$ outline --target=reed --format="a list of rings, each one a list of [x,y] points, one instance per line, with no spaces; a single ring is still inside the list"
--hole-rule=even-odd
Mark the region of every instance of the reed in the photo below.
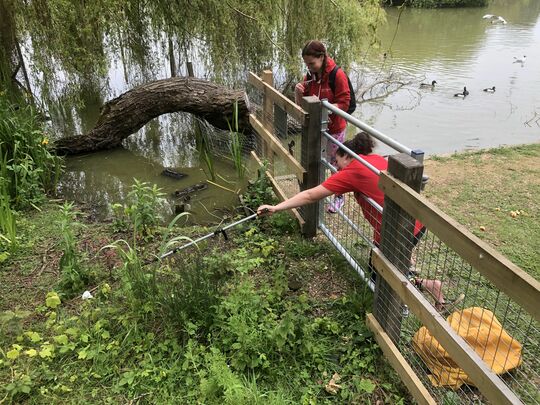
[[[233,106],[233,120],[232,125],[229,121],[228,123],[230,135],[230,139],[229,148],[231,155],[237,174],[240,179],[244,178],[246,170],[245,166],[243,163],[242,147],[243,143],[243,134],[239,132],[238,117],[238,102],[235,102]]]
[[[213,155],[211,151],[210,143],[206,132],[202,130],[200,123],[197,119],[195,119],[194,126],[194,130],[197,148],[199,154],[199,158],[203,161],[207,168],[210,175],[212,181],[215,181],[216,177],[216,172],[215,168]]]

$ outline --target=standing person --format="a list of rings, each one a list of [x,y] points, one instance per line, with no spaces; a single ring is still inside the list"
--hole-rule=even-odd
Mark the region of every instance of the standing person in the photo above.
[[[307,96],[316,96],[320,99],[326,99],[340,109],[344,111],[348,110],[351,99],[351,94],[347,77],[345,73],[342,69],[337,69],[337,66],[333,59],[327,54],[325,46],[322,42],[316,40],[312,40],[307,42],[302,51],[302,57],[308,69],[308,73],[304,77],[303,81],[298,83],[295,88],[295,102],[300,105],[302,97]],[[343,142],[345,137],[346,123],[345,119],[334,114],[329,114],[328,121],[328,133],[334,137],[338,141]],[[336,155],[337,145],[328,141],[327,148],[327,160],[337,168]],[[342,195],[337,195],[332,203],[328,208],[328,212],[335,212],[344,205],[344,199]],[[334,69],[336,69],[333,89],[330,85],[330,75]]]
[[[316,202],[333,194],[344,194],[348,192],[353,192],[356,200],[361,207],[364,216],[374,229],[374,243],[377,247],[380,242],[380,235],[382,219],[382,214],[366,201],[365,197],[371,198],[382,207],[384,203],[384,194],[378,187],[379,176],[366,167],[343,149],[339,148],[336,153],[336,160],[339,171],[333,174],[320,185],[303,191],[288,199],[274,206],[268,205],[261,205],[256,212],[260,215],[271,215],[277,212],[299,207]],[[379,170],[386,170],[388,166],[387,160],[382,156],[372,153],[375,145],[368,133],[360,132],[351,140],[344,142],[344,145]],[[412,283],[419,288],[429,292],[435,300],[435,307],[439,310],[447,310],[449,305],[454,306],[465,297],[461,294],[459,298],[450,303],[446,302],[442,290],[442,281],[436,280],[419,278],[409,272],[408,276]],[[421,222],[415,221],[413,245],[418,243],[425,230]]]

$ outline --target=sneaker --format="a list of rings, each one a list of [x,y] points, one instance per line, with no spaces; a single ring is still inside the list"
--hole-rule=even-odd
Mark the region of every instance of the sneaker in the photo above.
[[[335,196],[333,202],[328,205],[327,212],[332,213],[336,213],[337,211],[338,210],[342,208],[345,202],[344,196],[342,195],[338,195],[340,196]]]

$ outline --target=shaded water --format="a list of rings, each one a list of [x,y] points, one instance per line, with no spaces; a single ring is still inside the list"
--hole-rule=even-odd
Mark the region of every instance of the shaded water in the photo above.
[[[357,113],[359,117],[410,147],[423,149],[427,153],[444,153],[503,145],[540,142],[540,121],[535,122],[534,117],[540,118],[540,0],[495,1],[487,8],[429,10],[411,9],[404,11],[398,24],[399,10],[389,8],[387,17],[388,23],[381,31],[382,52],[387,51],[387,60],[366,59],[375,75],[383,75],[389,71],[415,82],[409,87],[412,91],[400,90],[379,103],[364,103]],[[481,17],[487,13],[503,16],[509,24],[492,24]],[[435,88],[419,89],[419,82],[437,81]],[[465,99],[454,97],[465,85],[470,93]],[[525,63],[514,63],[514,57],[528,56]],[[482,89],[496,86],[496,93],[486,93]]]

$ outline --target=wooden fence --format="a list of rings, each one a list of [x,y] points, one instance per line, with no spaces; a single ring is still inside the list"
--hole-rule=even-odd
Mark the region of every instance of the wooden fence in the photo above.
[[[416,400],[423,404],[438,403],[422,381],[400,351],[399,346],[402,315],[394,313],[389,309],[401,308],[404,303],[410,310],[448,352],[452,359],[469,377],[487,400],[496,404],[518,404],[523,402],[479,355],[447,322],[419,289],[414,286],[406,275],[411,258],[414,221],[418,220],[448,248],[469,264],[497,289],[530,315],[532,322],[540,322],[540,283],[437,208],[419,193],[422,180],[423,164],[404,153],[390,156],[388,171],[381,174],[379,184],[385,195],[380,247],[373,248],[372,263],[378,274],[375,291],[373,314],[367,314],[367,323],[388,360],[398,373]],[[302,190],[319,185],[321,170],[321,132],[324,128],[323,109],[319,100],[314,97],[305,97],[301,108],[274,89],[271,72],[265,71],[261,78],[251,73],[247,81],[264,94],[263,119],[259,121],[254,114],[250,118],[253,127],[264,143],[263,158],[272,163],[274,154],[279,155],[296,177]],[[302,128],[302,162],[297,161],[274,134],[274,127],[286,125],[288,115],[299,122]],[[294,210],[294,214],[301,223],[303,232],[308,237],[315,236],[320,219],[317,204],[302,210]],[[272,175],[272,169],[267,172],[277,196],[282,199],[289,198]],[[535,364],[540,368],[537,358],[524,359],[537,377],[538,370],[534,371]],[[280,116],[283,121],[283,114],[273,114],[276,106],[285,114],[285,124],[268,118]],[[257,161],[262,165],[261,158],[252,152]],[[540,390],[536,393],[540,399]]]

